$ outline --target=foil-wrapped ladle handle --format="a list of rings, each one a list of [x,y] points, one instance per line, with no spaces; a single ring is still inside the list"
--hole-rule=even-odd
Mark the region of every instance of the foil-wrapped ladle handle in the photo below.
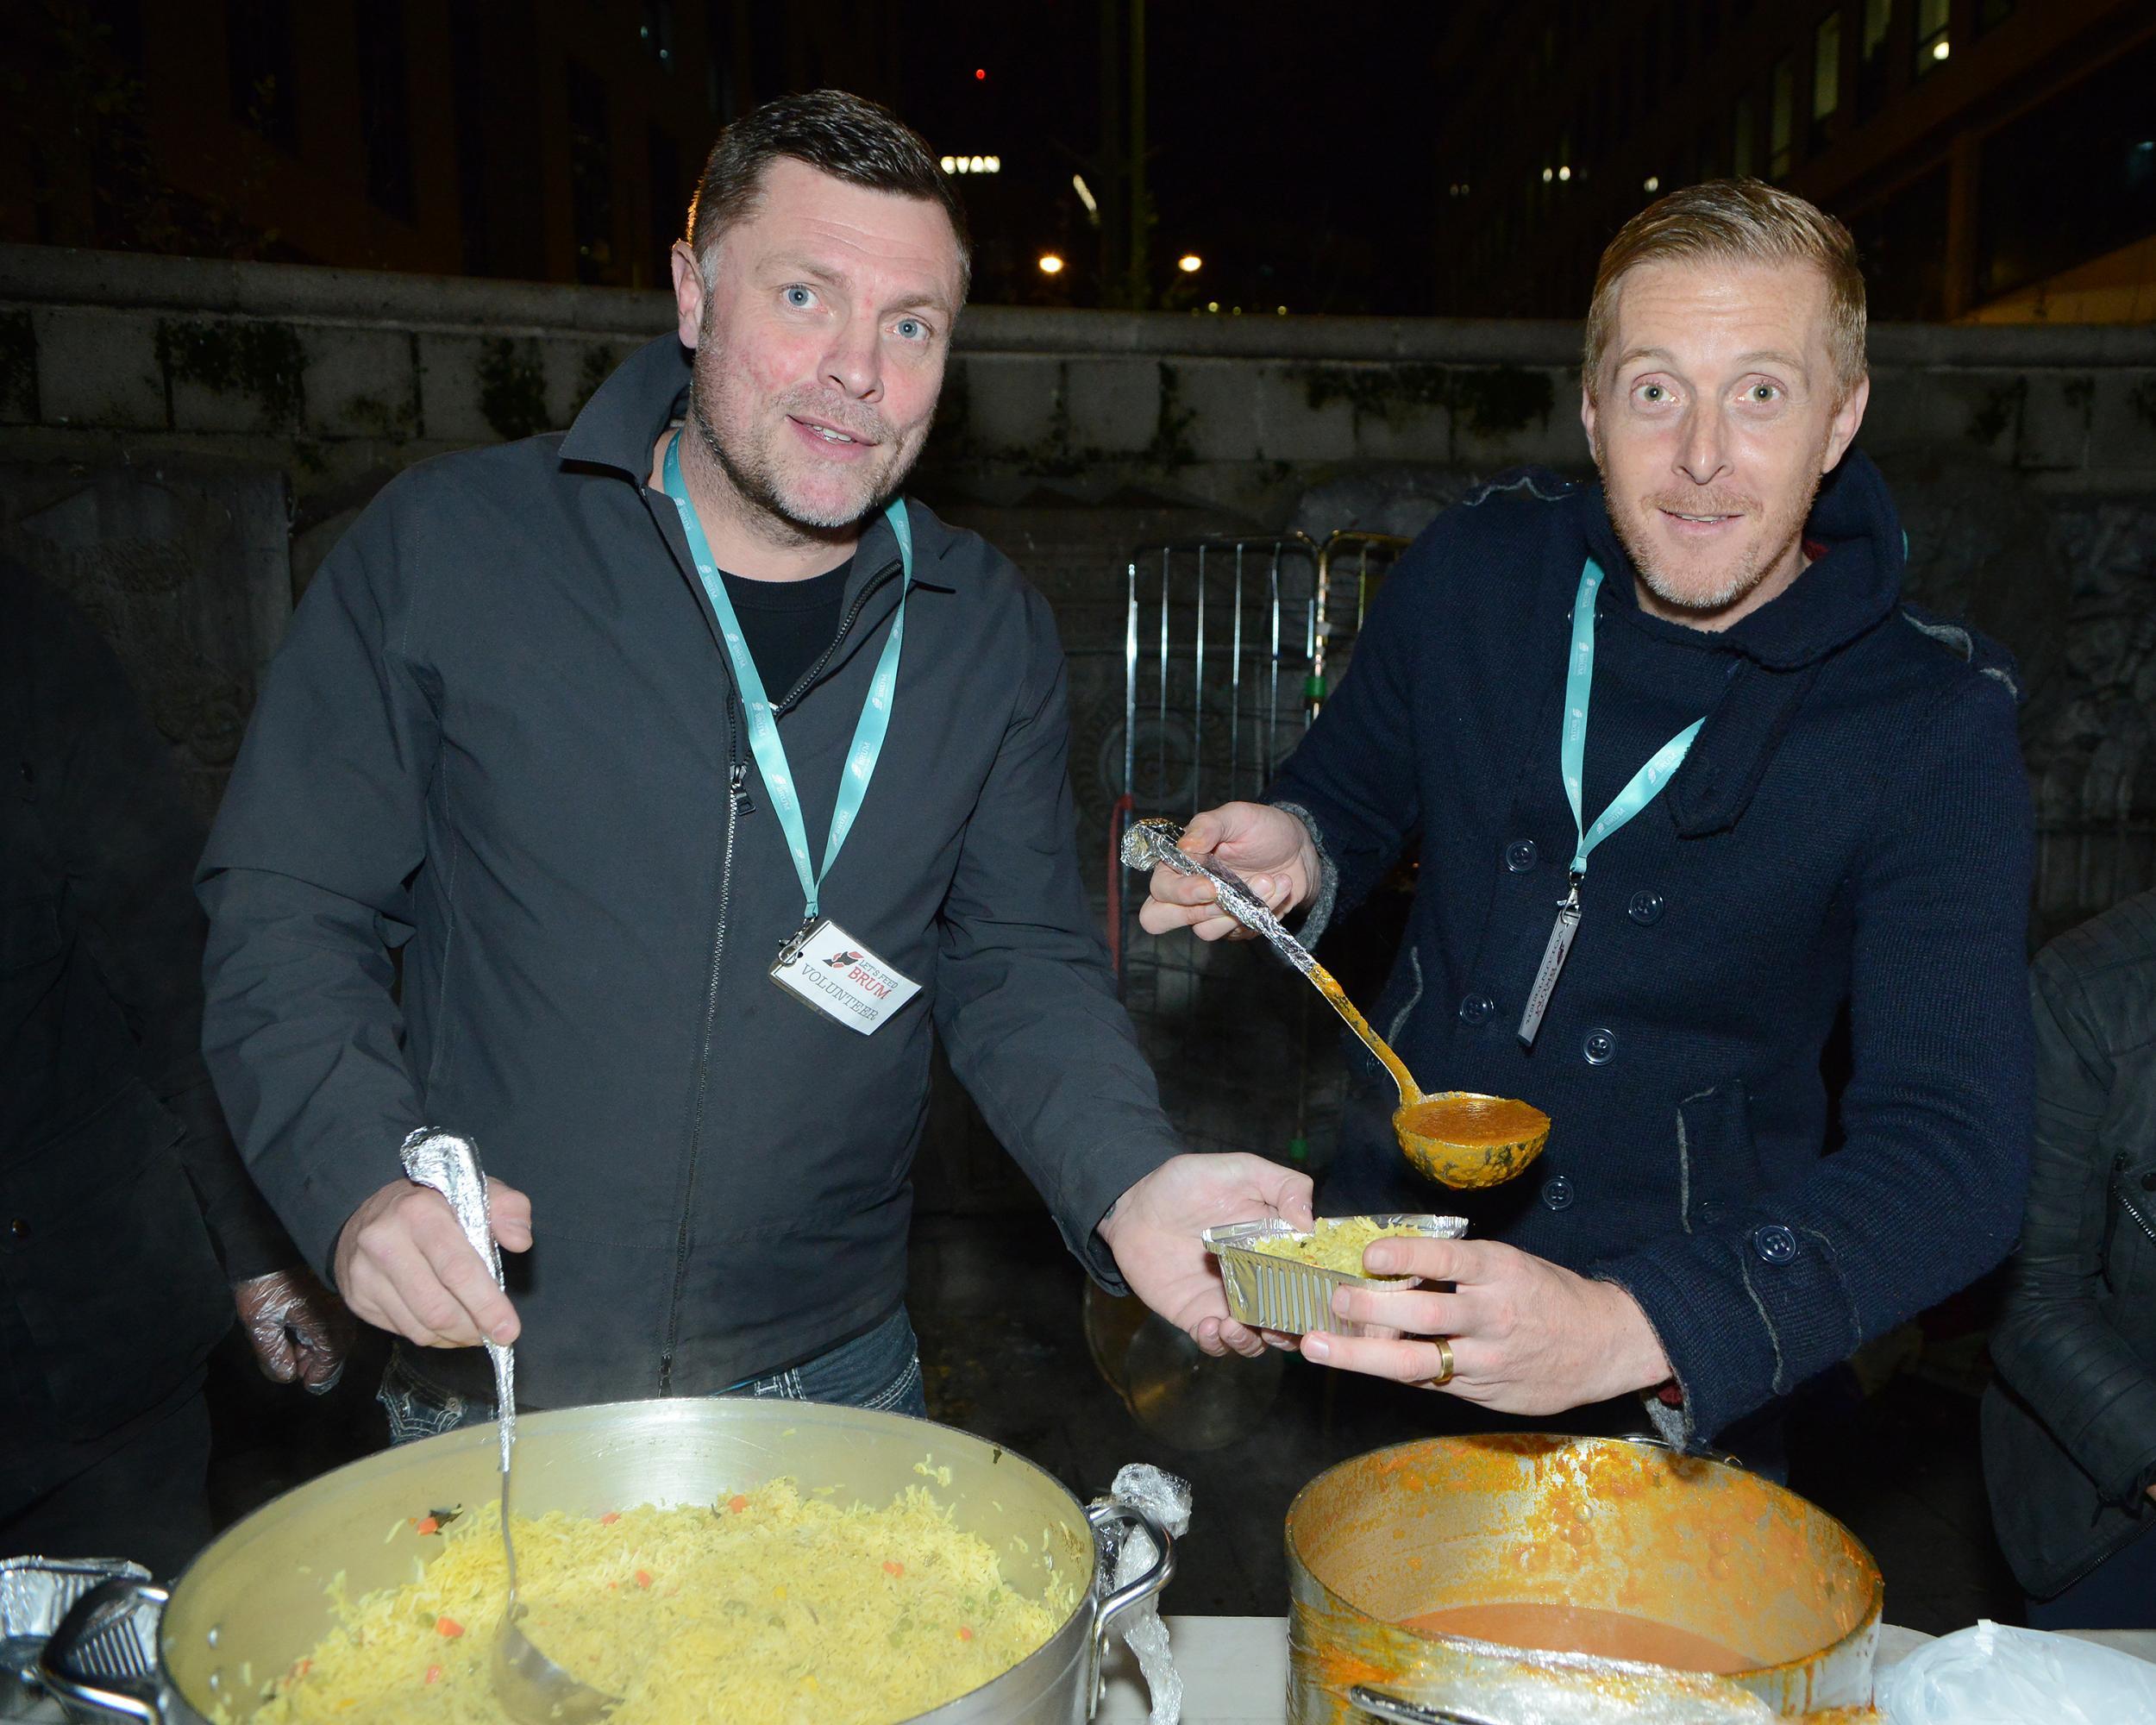
[[[1268,941],[1313,985],[1395,1080],[1403,1109],[1422,1101],[1424,1095],[1404,1062],[1375,1032],[1349,1000],[1338,982],[1283,925],[1263,899],[1235,873],[1189,854],[1180,847],[1186,829],[1165,817],[1137,819],[1124,836],[1119,851],[1125,868],[1141,870],[1160,866],[1211,882],[1219,909]]]
[[[1287,929],[1262,898],[1235,873],[1184,851],[1179,844],[1186,829],[1164,817],[1147,817],[1136,819],[1124,835],[1119,850],[1125,867],[1141,871],[1163,865],[1179,874],[1209,881],[1221,911],[1270,943],[1302,974],[1313,976],[1320,969],[1315,957]]]

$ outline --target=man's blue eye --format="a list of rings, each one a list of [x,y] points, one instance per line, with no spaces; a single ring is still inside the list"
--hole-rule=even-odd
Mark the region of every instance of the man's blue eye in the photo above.
[[[912,340],[918,338],[925,333],[924,327],[918,320],[908,318],[900,321],[898,326],[898,332],[903,339]]]
[[[810,291],[802,286],[793,286],[786,289],[786,299],[787,304],[797,308],[805,307],[812,302],[813,297]]]

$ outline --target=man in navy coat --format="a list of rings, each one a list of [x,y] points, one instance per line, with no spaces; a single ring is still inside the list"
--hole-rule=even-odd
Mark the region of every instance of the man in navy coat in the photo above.
[[[1520,1096],[1553,1117],[1547,1150],[1525,1177],[1483,1194],[1446,1194],[1411,1174],[1392,1143],[1390,1088],[1367,1062],[1323,1208],[1465,1210],[1469,1240],[1375,1244],[1365,1268],[1422,1278],[1415,1292],[1343,1291],[1340,1311],[1396,1334],[1301,1339],[1304,1356],[1528,1416],[1638,1401],[1674,1440],[1732,1444],[1777,1427],[1780,1398],[1862,1344],[1973,1281],[2011,1249],[2021,1213],[2031,1122],[2030,1030],[2022,969],[2032,841],[2012,665],[1996,647],[1900,603],[1904,536],[1878,471],[1852,447],[1867,402],[1863,285],[1848,232],[1808,203],[1751,179],[1689,187],[1641,212],[1605,252],[1588,324],[1581,411],[1601,483],[1579,487],[1537,472],[1486,486],[1439,518],[1402,559],[1368,618],[1350,675],[1265,795],[1198,815],[1184,844],[1249,878],[1313,940],[1405,856],[1420,868],[1411,925],[1373,1019],[1428,1089]],[[1203,881],[1156,871],[1144,925],[1233,934]],[[1849,1075],[1834,1096],[1821,1058],[1846,1017]]]

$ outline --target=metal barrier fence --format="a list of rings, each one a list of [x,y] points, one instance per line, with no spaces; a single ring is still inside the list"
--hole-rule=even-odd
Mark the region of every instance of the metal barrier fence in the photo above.
[[[1144,881],[1123,875],[1114,854],[1130,818],[1160,813],[1181,820],[1221,802],[1257,797],[1344,674],[1371,596],[1407,541],[1389,536],[1338,532],[1322,543],[1293,532],[1278,536],[1216,538],[1139,548],[1127,564],[1122,794],[1109,827],[1109,935],[1125,1001],[1159,1080],[1169,1117],[1194,1145],[1303,1161],[1331,1146],[1339,1109],[1343,1070],[1334,1016],[1275,955],[1249,942],[1206,944],[1181,935],[1156,941],[1137,925]]]

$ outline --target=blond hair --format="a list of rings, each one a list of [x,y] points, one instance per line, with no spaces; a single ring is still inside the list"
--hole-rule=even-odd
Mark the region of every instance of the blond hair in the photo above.
[[[1617,292],[1623,276],[1633,267],[1648,263],[1722,260],[1764,265],[1809,264],[1824,273],[1828,289],[1829,342],[1839,382],[1845,394],[1865,375],[1866,296],[1853,238],[1842,223],[1809,202],[1755,178],[1708,180],[1672,192],[1634,215],[1617,233],[1601,255],[1586,323],[1583,378],[1593,394],[1607,347],[1614,332]]]

